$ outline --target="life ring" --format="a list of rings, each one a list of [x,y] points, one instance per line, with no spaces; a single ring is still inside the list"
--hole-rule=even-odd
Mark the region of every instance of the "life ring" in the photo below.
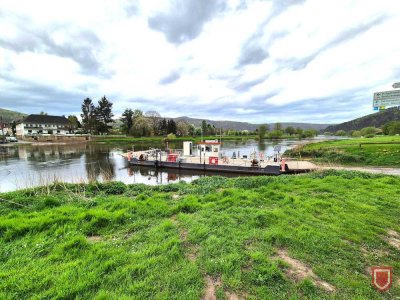
[[[209,157],[209,164],[212,165],[218,165],[218,157]]]

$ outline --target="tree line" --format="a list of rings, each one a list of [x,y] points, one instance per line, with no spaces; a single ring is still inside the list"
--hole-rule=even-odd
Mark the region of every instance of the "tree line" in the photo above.
[[[361,137],[367,137],[367,138],[376,136],[377,135],[396,135],[400,134],[400,121],[392,121],[385,123],[381,128],[373,127],[374,126],[365,127],[359,130],[346,131],[342,130],[338,130],[334,133],[330,132],[326,132],[323,134],[328,135],[342,136]]]
[[[258,138],[261,139],[266,138],[277,139],[282,138],[286,135],[287,136],[296,136],[299,138],[310,138],[316,136],[318,133],[318,131],[313,129],[304,130],[299,127],[295,128],[293,126],[289,126],[284,129],[281,123],[276,123],[272,129],[271,131],[269,127],[267,124],[260,125],[258,129],[257,130]]]
[[[74,131],[77,132],[93,134],[109,134],[112,130],[121,133],[137,137],[156,136],[164,136],[170,134],[181,136],[187,136],[214,135],[219,131],[215,126],[203,121],[200,127],[196,127],[183,120],[176,121],[172,119],[163,118],[157,111],[150,111],[144,112],[138,109],[133,110],[129,108],[125,109],[120,120],[115,120],[112,110],[114,104],[104,96],[95,104],[91,98],[84,99],[81,108],[81,123],[76,116],[72,115],[68,116],[69,123],[66,128],[70,132]],[[117,128],[114,127],[117,123]]]
[[[112,131],[136,137],[161,136],[171,135],[182,136],[210,136],[222,134],[225,135],[235,135],[239,136],[246,135],[257,135],[259,139],[269,138],[276,139],[282,138],[288,136],[296,136],[300,138],[309,138],[317,135],[319,131],[311,129],[305,130],[299,128],[295,128],[291,126],[284,128],[281,123],[276,123],[270,131],[269,125],[261,125],[254,131],[243,130],[239,131],[230,129],[223,130],[203,120],[198,128],[181,119],[177,121],[163,117],[158,112],[153,110],[144,112],[139,109],[126,108],[119,120],[114,120],[114,115],[112,111],[113,103],[104,96],[95,104],[91,98],[84,99],[81,108],[81,122],[73,115],[68,116],[69,124],[66,128],[70,131],[80,129],[83,133],[98,134],[107,134]]]

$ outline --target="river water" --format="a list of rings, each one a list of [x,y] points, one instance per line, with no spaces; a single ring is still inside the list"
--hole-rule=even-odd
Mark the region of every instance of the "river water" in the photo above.
[[[4,147],[0,147],[0,192],[4,192],[47,184],[57,181],[76,183],[92,181],[100,181],[117,180],[128,184],[141,183],[153,185],[158,184],[165,184],[182,180],[188,182],[205,175],[194,172],[173,170],[156,171],[151,168],[129,167],[121,154],[132,149],[132,145],[116,145],[86,143],[81,144],[59,145],[19,145]],[[293,147],[298,144],[298,140],[265,141],[245,140],[223,142],[222,151],[229,156],[240,151],[240,155],[250,155],[253,151],[263,152],[267,155],[274,155],[274,146],[281,145],[281,152]],[[134,150],[146,150],[151,147],[165,149],[165,145],[161,143],[135,143]],[[169,148],[182,149],[182,142],[169,143]],[[224,176],[233,176],[228,174]]]

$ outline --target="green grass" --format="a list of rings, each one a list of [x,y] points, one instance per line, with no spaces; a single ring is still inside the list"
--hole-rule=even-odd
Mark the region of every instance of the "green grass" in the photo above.
[[[317,162],[326,162],[337,163],[345,165],[385,166],[390,167],[400,167],[400,136],[378,136],[380,137],[368,138],[359,138],[343,140],[329,141],[308,144],[286,152],[285,154],[294,157],[311,158]],[[388,144],[394,142],[399,144]],[[380,144],[372,144],[374,143],[382,143]]]
[[[300,176],[235,178],[205,177],[191,184],[182,183],[163,186],[127,185],[120,183],[81,185],[58,185],[3,194],[0,198],[18,203],[0,201],[0,299],[58,298],[69,299],[199,299],[203,296],[206,275],[221,278],[222,284],[216,292],[219,299],[223,299],[225,290],[252,299],[392,299],[400,296],[400,288],[397,283],[387,293],[379,293],[372,288],[366,268],[375,265],[389,265],[394,268],[395,280],[400,276],[400,252],[385,242],[386,231],[390,229],[400,232],[400,178],[351,172],[328,171]],[[296,283],[286,276],[287,263],[275,258],[278,249],[286,249],[290,256],[310,266],[316,275],[336,287],[336,292],[328,293],[315,286],[309,278]],[[194,261],[187,259],[189,252],[197,257]]]

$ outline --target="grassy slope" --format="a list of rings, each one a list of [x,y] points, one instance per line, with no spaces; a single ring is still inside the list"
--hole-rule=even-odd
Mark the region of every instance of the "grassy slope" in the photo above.
[[[330,162],[351,165],[383,166],[392,167],[400,167],[400,138],[399,136],[379,136],[381,137],[367,138],[360,138],[344,140],[330,141],[309,144],[297,148],[292,151],[287,151],[285,155],[296,156],[301,156],[303,158],[312,158],[318,162]],[[360,149],[360,143],[386,143],[387,142],[398,142],[399,144],[369,144],[363,144]]]
[[[2,118],[4,122],[11,122],[11,121],[20,119],[26,116],[26,114],[9,110],[4,109],[0,108],[0,115]]]
[[[399,251],[387,244],[384,239],[387,229],[400,230],[400,178],[357,173],[332,171],[301,176],[261,177],[228,179],[215,177],[201,179],[193,184],[179,184],[152,187],[141,185],[124,186],[120,183],[97,185],[70,185],[67,189],[63,186],[4,194],[0,196],[27,206],[22,207],[0,201],[0,298],[26,299],[35,298],[160,299],[200,299],[203,294],[206,274],[221,278],[223,285],[216,290],[220,300],[226,290],[254,299],[295,299],[299,298],[330,299],[389,299],[400,296],[400,286],[393,286],[389,293],[379,293],[372,288],[366,268],[375,265],[393,265],[396,281],[400,274]],[[288,249],[289,255],[309,265],[317,275],[337,288],[336,293],[330,294],[316,287],[308,280],[296,283],[286,277],[285,270],[288,266],[283,262],[273,258],[277,249]],[[188,252],[197,257],[194,262],[187,259]],[[97,241],[89,241],[87,236],[100,236]]]

